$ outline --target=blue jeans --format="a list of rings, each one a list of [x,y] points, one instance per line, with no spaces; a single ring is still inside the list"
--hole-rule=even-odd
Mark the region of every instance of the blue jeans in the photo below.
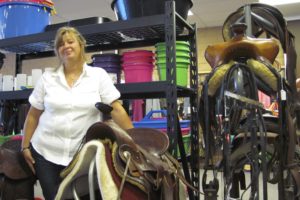
[[[38,178],[42,189],[45,200],[52,200],[54,199],[61,181],[62,180],[59,174],[66,167],[61,165],[60,165],[47,161],[44,157],[34,150],[34,149],[31,145],[31,151],[32,155],[35,160],[34,168],[35,168],[37,178]]]

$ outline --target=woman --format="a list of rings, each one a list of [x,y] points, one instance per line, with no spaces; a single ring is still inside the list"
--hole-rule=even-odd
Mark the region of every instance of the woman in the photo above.
[[[101,120],[100,112],[95,107],[95,102],[101,102],[109,104],[114,108],[111,114],[112,118],[121,128],[126,129],[133,128],[131,121],[126,112],[118,100],[120,94],[113,84],[109,76],[103,69],[90,67],[86,64],[85,49],[85,40],[82,36],[76,29],[69,27],[62,27],[57,32],[55,40],[55,52],[61,63],[59,67],[52,71],[46,71],[40,79],[34,89],[29,99],[31,106],[24,125],[24,136],[22,144],[22,152],[28,164],[39,180],[44,196],[47,200],[53,200],[61,180],[59,174],[70,162],[78,149],[83,138],[88,128],[94,123]]]

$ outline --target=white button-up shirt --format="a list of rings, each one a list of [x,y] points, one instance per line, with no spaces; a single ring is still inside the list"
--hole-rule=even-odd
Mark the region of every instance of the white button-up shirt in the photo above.
[[[120,93],[115,87],[109,75],[102,68],[92,67],[84,64],[83,72],[72,88],[68,85],[65,78],[62,65],[56,70],[44,72],[42,76],[38,82],[29,98],[30,104],[37,109],[45,111],[40,116],[38,125],[32,137],[31,142],[36,151],[42,155],[47,160],[60,165],[68,165],[71,160],[78,149],[87,130],[93,123],[102,120],[101,113],[95,107],[95,102],[101,102],[109,104],[120,97]]]

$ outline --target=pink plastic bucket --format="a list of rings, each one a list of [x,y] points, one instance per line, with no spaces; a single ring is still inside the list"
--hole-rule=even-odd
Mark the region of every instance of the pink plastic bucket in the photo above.
[[[126,83],[135,82],[151,82],[152,80],[153,65],[142,64],[140,65],[122,65],[123,67],[124,72],[125,80]]]
[[[122,56],[124,57],[122,58],[127,57],[153,57],[154,55],[155,54],[151,51],[145,50],[135,50],[137,51],[132,51],[124,52]]]
[[[123,64],[136,63],[152,63],[154,62],[154,58],[152,57],[124,57],[122,58]]]

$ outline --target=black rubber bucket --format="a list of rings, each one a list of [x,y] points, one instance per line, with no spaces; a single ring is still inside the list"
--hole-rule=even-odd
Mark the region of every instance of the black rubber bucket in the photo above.
[[[117,19],[120,20],[128,20],[134,18],[146,16],[156,15],[165,13],[165,2],[169,0],[114,0],[111,4],[112,9],[115,11]],[[188,11],[193,5],[192,0],[175,0],[176,10],[176,11],[180,16],[186,20],[187,18]]]

